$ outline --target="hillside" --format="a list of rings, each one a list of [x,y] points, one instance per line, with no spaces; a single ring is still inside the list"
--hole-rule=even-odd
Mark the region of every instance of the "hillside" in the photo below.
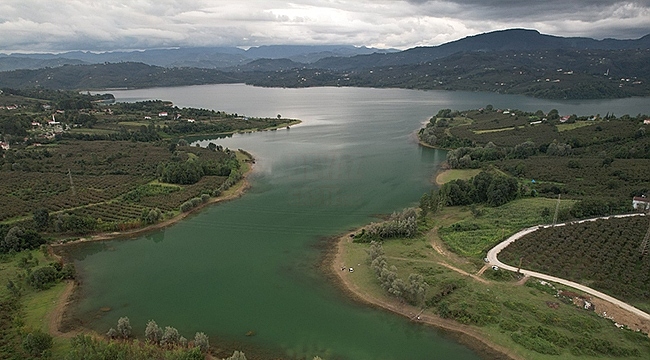
[[[420,47],[398,52],[367,54],[374,49],[347,47],[272,46],[243,50],[234,48],[149,50],[142,52],[93,54],[87,53],[68,53],[76,62],[106,59],[112,62],[72,65],[53,55],[41,54],[24,61],[30,66],[60,63],[64,65],[33,70],[0,71],[0,87],[64,89],[133,88],[229,83],[245,83],[258,86],[275,87],[351,86],[362,87],[485,91],[553,99],[594,99],[650,96],[650,35],[634,40],[567,38],[545,35],[533,30],[511,29],[472,36],[435,47]],[[9,66],[17,63],[14,57],[0,57],[0,66]],[[324,58],[329,53],[337,56]]]

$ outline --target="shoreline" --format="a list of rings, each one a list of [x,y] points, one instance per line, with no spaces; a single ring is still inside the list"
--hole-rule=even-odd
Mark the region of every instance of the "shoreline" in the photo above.
[[[165,228],[173,225],[189,216],[202,210],[209,206],[233,200],[243,196],[250,187],[248,176],[253,172],[254,166],[253,158],[250,158],[251,161],[247,162],[249,167],[240,180],[223,195],[219,197],[212,198],[207,203],[201,204],[187,212],[184,212],[164,221],[141,228],[120,232],[101,233],[85,237],[59,244],[50,244],[50,252],[56,258],[64,258],[65,254],[60,254],[59,251],[64,249],[68,246],[90,242],[106,241],[116,239],[134,237]],[[63,324],[63,320],[71,305],[75,302],[74,295],[78,289],[79,284],[75,279],[66,283],[66,288],[57,300],[55,305],[46,316],[48,325],[48,333],[54,337],[67,338],[78,334],[77,329],[70,329],[66,331],[60,331]]]
[[[422,313],[420,308],[386,297],[379,298],[364,291],[349,278],[350,272],[339,270],[345,266],[342,258],[345,244],[351,242],[350,236],[355,230],[333,239],[323,261],[324,270],[330,275],[337,286],[351,299],[407,318],[413,321],[415,317],[419,316],[418,323],[437,328],[449,333],[455,340],[471,349],[486,358],[520,360],[524,359],[515,354],[512,350],[491,342],[482,334],[474,328],[431,314]]]
[[[242,175],[242,179],[238,182],[226,192],[227,194],[219,197],[211,198],[208,202],[203,203],[187,212],[183,212],[169,219],[140,228],[119,232],[108,232],[79,237],[79,239],[61,243],[49,244],[54,252],[69,245],[71,245],[88,242],[104,241],[140,235],[170,226],[184,219],[188,216],[205,208],[212,205],[233,200],[242,196],[250,187],[248,180],[248,176],[253,170],[253,162],[248,162],[250,168]],[[232,189],[232,193],[227,193]]]

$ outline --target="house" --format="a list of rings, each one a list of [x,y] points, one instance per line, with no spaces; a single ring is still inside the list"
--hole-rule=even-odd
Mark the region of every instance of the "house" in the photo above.
[[[195,119],[187,119],[187,122],[190,123],[194,123],[195,121]]]
[[[644,196],[640,197],[633,197],[632,205],[635,210],[650,210],[650,199],[649,199]]]
[[[5,150],[9,150],[10,148],[9,144],[6,142],[0,142],[0,149]]]
[[[650,124],[650,119],[645,119],[644,122],[644,124]]]
[[[560,119],[560,122],[563,123],[569,120],[570,116],[571,115],[564,115],[566,116],[562,116]]]
[[[166,112],[161,112],[157,115],[160,117],[167,117],[168,115],[168,113]]]
[[[152,119],[151,116],[144,116],[144,119],[147,120],[151,120]]]
[[[36,127],[40,127],[42,126],[40,122],[31,122],[31,126]]]

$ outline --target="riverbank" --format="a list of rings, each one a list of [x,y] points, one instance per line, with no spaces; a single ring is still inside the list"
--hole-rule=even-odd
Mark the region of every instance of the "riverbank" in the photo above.
[[[349,267],[353,268],[362,264],[350,264],[345,261],[346,247],[353,243],[350,235],[356,232],[356,230],[338,238],[332,243],[331,248],[325,260],[325,267],[331,274],[334,280],[345,293],[355,300],[375,307],[395,313],[416,322],[441,329],[447,332],[459,342],[473,349],[478,353],[490,359],[511,359],[516,360],[523,359],[507,348],[491,342],[482,334],[474,328],[464,325],[452,320],[442,318],[433,314],[425,313],[420,308],[401,302],[395,298],[372,293],[360,285],[351,278],[356,272],[350,272]]]

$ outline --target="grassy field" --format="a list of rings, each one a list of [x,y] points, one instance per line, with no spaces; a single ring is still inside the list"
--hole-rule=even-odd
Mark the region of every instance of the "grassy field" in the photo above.
[[[474,130],[473,132],[476,134],[483,134],[499,132],[506,131],[510,131],[515,129],[515,127],[505,127],[507,128],[503,128],[484,130]]]
[[[579,122],[560,124],[556,125],[557,128],[559,132],[567,131],[593,125],[596,124],[596,121],[577,121]]]
[[[442,172],[436,176],[436,183],[440,185],[457,179],[467,180],[475,176],[480,173],[481,169],[449,169]]]
[[[557,204],[557,200],[545,198],[523,198],[506,204],[499,207],[479,206],[472,208],[468,207],[460,210],[464,218],[447,226],[440,227],[439,234],[446,245],[454,252],[465,257],[482,258],[490,248],[511,235],[524,228],[540,224],[550,223]],[[561,200],[560,209],[568,209],[576,201],[568,200]]]
[[[616,328],[610,320],[600,317],[595,313],[563,301],[555,296],[556,290],[530,279],[526,285],[516,283],[518,279],[508,272],[488,269],[482,276],[487,282],[481,282],[443,265],[447,264],[470,273],[475,273],[483,265],[481,260],[473,258],[484,245],[492,243],[496,235],[501,236],[497,230],[484,236],[476,233],[468,245],[461,236],[455,237],[452,244],[470,254],[470,258],[449,253],[448,240],[441,239],[435,230],[412,239],[393,239],[384,241],[383,247],[389,266],[395,266],[399,277],[406,281],[410,273],[423,275],[428,285],[426,296],[425,313],[453,319],[459,323],[471,326],[490,342],[512,349],[512,355],[520,358],[537,360],[560,359],[634,358],[641,359],[650,357],[650,339],[644,335]],[[531,225],[540,220],[538,210],[554,205],[556,201],[543,199],[525,199],[513,202],[503,209],[488,209],[476,219],[469,209],[447,208],[429,218],[429,225],[434,228],[451,228],[455,223],[480,221],[481,226],[496,222],[510,230]],[[343,257],[346,264],[354,264],[355,270],[351,278],[362,291],[390,301],[390,295],[379,287],[379,282],[368,263],[367,244],[345,242]],[[432,243],[442,250],[444,255],[435,250]],[[569,206],[569,202],[563,202],[562,206]],[[506,222],[507,216],[515,219]]]

